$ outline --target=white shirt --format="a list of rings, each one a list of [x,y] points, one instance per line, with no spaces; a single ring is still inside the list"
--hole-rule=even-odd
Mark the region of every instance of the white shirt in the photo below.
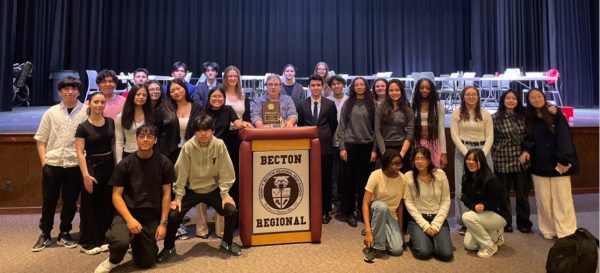
[[[46,143],[46,152],[45,156],[46,164],[57,167],[74,167],[78,166],[78,162],[75,145],[75,133],[79,124],[85,121],[88,117],[86,111],[88,107],[79,101],[69,115],[67,109],[62,102],[49,108],[44,114],[34,138],[37,141]]]
[[[313,114],[313,110],[315,102],[317,103],[317,119],[320,112],[321,106],[321,101],[322,97],[318,97],[320,98],[317,100],[315,100],[311,95],[311,105],[310,107],[311,115]]]
[[[144,124],[143,120],[141,123],[133,122],[131,128],[123,128],[122,123],[122,113],[119,113],[115,122],[115,159],[116,163],[120,162],[123,157],[123,152],[132,153],[136,152],[138,149],[136,138],[136,129]]]

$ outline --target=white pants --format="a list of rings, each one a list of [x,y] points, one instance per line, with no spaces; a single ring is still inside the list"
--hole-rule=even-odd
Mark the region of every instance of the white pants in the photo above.
[[[208,212],[207,214],[208,209],[205,203],[198,203],[197,207],[197,212],[198,214],[196,222],[196,235],[201,236],[209,234],[208,221]],[[215,220],[215,234],[220,237],[223,237],[224,231],[224,217],[215,212],[214,214]]]
[[[498,230],[502,229],[506,224],[506,220],[501,216],[495,212],[491,211],[484,211],[480,213],[473,211],[467,211],[462,216],[463,222],[467,228],[467,232],[465,235],[464,240],[465,248],[472,250],[476,250],[492,246],[497,241],[498,235]]]
[[[573,234],[577,228],[577,222],[574,207],[571,188],[571,181],[570,176],[548,177],[537,176],[532,174],[532,179],[534,184],[537,210],[538,216],[538,223],[540,232],[545,236],[556,236],[560,238]]]

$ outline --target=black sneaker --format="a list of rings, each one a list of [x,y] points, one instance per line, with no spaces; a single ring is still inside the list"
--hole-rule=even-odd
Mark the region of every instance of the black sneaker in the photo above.
[[[349,217],[348,215],[347,221],[348,225],[350,225],[352,227],[357,227],[357,219],[355,214],[353,212]]]
[[[62,245],[66,248],[73,248],[77,247],[78,243],[74,240],[72,239],[71,235],[67,232],[62,232],[64,233],[60,233],[57,239],[57,243],[60,245]]]
[[[373,263],[376,255],[376,249],[372,248],[368,248],[365,253],[363,259],[365,262],[369,263]]]
[[[176,248],[174,247],[171,249],[163,248],[163,250],[158,254],[157,261],[159,263],[166,261],[169,257],[176,253]]]
[[[41,251],[51,244],[51,237],[45,234],[41,234],[38,238],[32,249],[33,252],[37,252]]]
[[[241,248],[239,246],[232,242],[231,244],[227,244],[225,241],[221,241],[220,248],[226,251],[227,251],[233,255],[238,256],[240,256],[242,252]]]
[[[461,227],[459,231],[459,233],[462,237],[463,236],[466,234],[467,228],[465,227]]]

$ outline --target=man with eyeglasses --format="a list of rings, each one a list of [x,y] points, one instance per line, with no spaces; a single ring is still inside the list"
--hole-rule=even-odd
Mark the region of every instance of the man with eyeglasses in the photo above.
[[[281,84],[282,84],[280,75],[276,74],[270,74],[266,80],[267,91],[265,95],[256,98],[251,105],[251,120],[255,127],[258,128],[286,127],[288,128],[293,127],[296,125],[298,118],[297,110],[291,97],[281,93]],[[280,124],[265,124],[262,117],[263,107],[263,102],[266,101],[273,102],[277,101],[279,103],[281,118]]]
[[[104,69],[97,74],[96,81],[100,91],[105,97],[106,101],[106,106],[104,110],[104,116],[109,117],[115,120],[117,115],[122,111],[126,98],[121,96],[114,93],[116,86],[117,74],[112,70]]]

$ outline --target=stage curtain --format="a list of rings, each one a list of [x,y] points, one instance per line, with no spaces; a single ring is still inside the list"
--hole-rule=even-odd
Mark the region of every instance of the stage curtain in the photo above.
[[[18,0],[6,0],[4,1],[0,1],[0,37],[4,37],[0,41],[0,111],[12,111],[12,105],[13,91],[12,84],[12,65],[14,52],[15,18],[16,11],[15,10],[15,2]]]
[[[84,83],[84,92],[87,85],[85,70],[110,68],[118,72],[126,72],[145,66],[154,74],[169,74],[171,64],[178,60],[186,62],[196,78],[199,74],[201,62],[210,60],[218,62],[221,66],[236,65],[246,75],[261,75],[267,72],[281,73],[284,64],[291,63],[298,67],[297,76],[309,76],[317,62],[325,60],[336,73],[368,75],[384,71],[393,71],[395,76],[404,76],[408,73],[430,71],[438,75],[460,70],[491,73],[515,66],[530,71],[539,71],[558,66],[568,104],[576,106],[599,103],[589,99],[585,96],[597,96],[597,88],[590,94],[584,94],[598,77],[597,73],[590,77],[592,60],[580,63],[580,56],[591,56],[598,47],[591,44],[599,34],[590,30],[590,20],[597,15],[597,9],[580,13],[594,4],[592,0],[577,0],[573,3],[551,0],[500,1],[452,0],[395,1],[391,0],[311,0],[303,1],[281,0],[233,0],[211,1],[176,0],[85,1],[79,0],[13,0],[14,8],[0,10],[3,20],[13,15],[19,28],[15,37],[8,40],[15,48],[3,47],[0,52],[12,62],[32,61],[35,65],[31,99],[33,105],[50,105],[52,98],[50,72],[60,70],[78,70]],[[548,32],[572,44],[567,49],[557,44],[550,45]],[[551,30],[549,23],[560,29]]]

